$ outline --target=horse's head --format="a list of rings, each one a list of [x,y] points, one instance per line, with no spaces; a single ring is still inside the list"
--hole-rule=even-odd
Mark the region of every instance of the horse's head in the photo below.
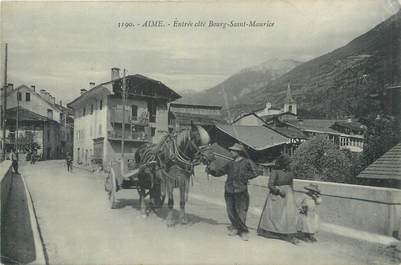
[[[196,125],[191,124],[191,129],[187,132],[189,137],[185,137],[186,143],[181,146],[183,146],[185,150],[181,150],[192,160],[199,160],[202,152],[201,149],[204,146],[208,145],[210,142],[210,137],[208,133],[202,126]]]
[[[191,137],[190,137],[192,142],[198,147],[208,145],[210,142],[210,137],[208,133],[202,126],[196,125],[191,124],[191,129],[190,131]]]

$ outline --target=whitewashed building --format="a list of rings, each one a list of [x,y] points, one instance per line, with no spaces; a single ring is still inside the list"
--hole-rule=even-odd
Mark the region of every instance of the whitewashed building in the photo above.
[[[37,91],[34,85],[31,86],[21,85],[15,88],[12,84],[9,84],[7,91],[6,135],[5,144],[7,150],[17,145],[20,152],[28,151],[31,145],[36,144],[39,148],[38,152],[43,159],[59,159],[65,157],[66,152],[71,152],[72,142],[72,134],[73,120],[67,107],[63,106],[61,101],[56,104],[56,98],[47,91],[43,89]]]
[[[74,115],[74,162],[86,165],[94,163],[107,167],[110,161],[120,158],[121,152],[121,140],[124,132],[124,149],[127,159],[133,158],[135,152],[141,144],[159,141],[168,131],[168,113],[167,104],[179,98],[179,95],[159,81],[138,74],[126,76],[126,86],[127,96],[124,117],[124,129],[123,123],[122,77],[118,68],[112,68],[110,81],[97,85],[91,82],[89,90],[82,89],[80,96],[67,105],[73,109]]]

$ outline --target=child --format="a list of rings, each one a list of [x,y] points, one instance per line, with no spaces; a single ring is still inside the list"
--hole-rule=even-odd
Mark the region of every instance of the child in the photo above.
[[[298,232],[303,240],[311,242],[315,242],[318,240],[314,237],[319,228],[319,217],[317,213],[317,206],[321,203],[320,192],[318,185],[314,184],[310,184],[308,187],[304,187],[307,191],[303,198],[299,209],[300,217],[298,221]]]

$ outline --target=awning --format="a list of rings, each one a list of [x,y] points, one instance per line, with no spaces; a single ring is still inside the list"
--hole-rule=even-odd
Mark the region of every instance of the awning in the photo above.
[[[17,109],[17,107],[13,107],[15,108],[7,109],[6,115],[6,119],[9,120],[16,120],[17,114],[17,110],[18,111],[18,116],[19,121],[49,121],[51,120],[44,116],[43,116],[21,107],[20,106],[18,110]]]

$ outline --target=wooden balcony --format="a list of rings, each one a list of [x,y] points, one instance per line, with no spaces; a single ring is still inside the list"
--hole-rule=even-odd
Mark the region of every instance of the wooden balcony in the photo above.
[[[151,136],[150,134],[144,131],[138,132],[132,132],[128,130],[125,130],[124,139],[124,141],[141,142],[151,142],[152,137]],[[111,130],[113,131],[108,131],[108,139],[114,141],[121,141],[122,139],[122,130]]]
[[[110,119],[111,123],[122,123],[123,121],[123,110],[121,109],[111,109],[110,112]],[[125,110],[125,115],[124,120],[126,124],[132,123],[131,122],[131,111],[127,110]]]
[[[145,115],[146,116],[143,115],[139,117],[136,116],[132,117],[132,114],[130,110],[125,110],[125,116],[124,118],[125,124],[130,124],[142,126],[148,126],[149,122],[149,118]],[[110,110],[110,122],[113,123],[122,123],[123,121],[123,110],[121,109],[115,109],[115,108]]]

